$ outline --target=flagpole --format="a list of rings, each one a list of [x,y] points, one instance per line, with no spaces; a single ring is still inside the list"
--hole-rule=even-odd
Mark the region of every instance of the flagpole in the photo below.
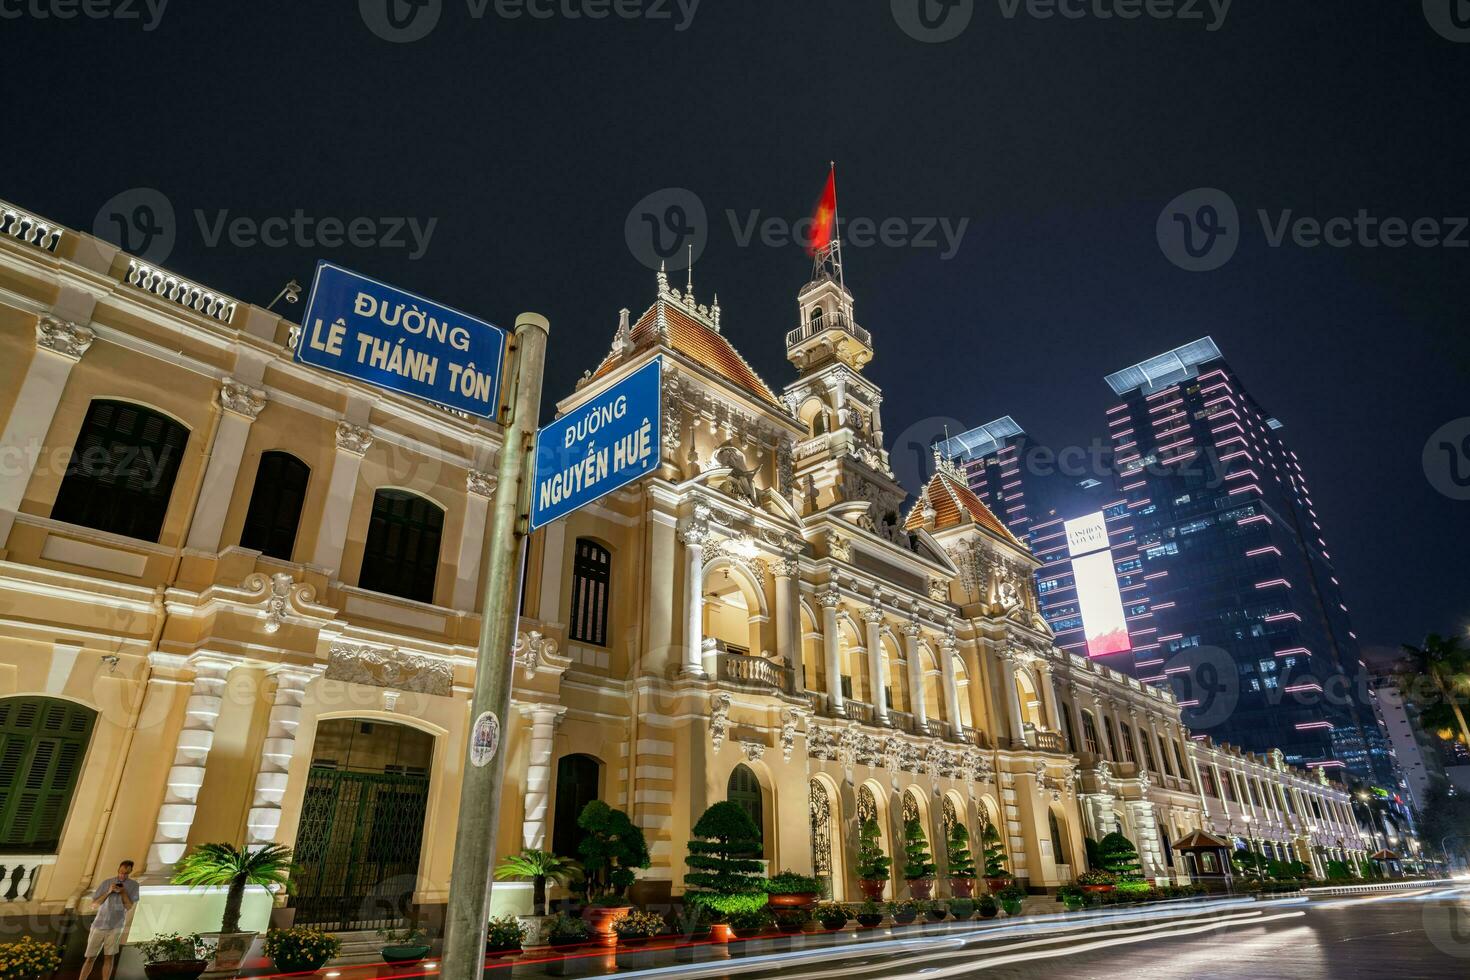
[[[840,210],[838,203],[837,187],[835,177],[835,159],[829,162],[833,191],[833,238],[831,250],[836,266],[838,285],[845,290],[845,274],[843,267],[841,252],[840,223]]]

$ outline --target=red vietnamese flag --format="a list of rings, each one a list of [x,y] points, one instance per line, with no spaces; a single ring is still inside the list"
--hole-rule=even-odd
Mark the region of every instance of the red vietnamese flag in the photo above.
[[[828,179],[812,220],[812,229],[808,244],[808,255],[814,255],[830,246],[834,236],[836,209],[835,166],[830,170]]]

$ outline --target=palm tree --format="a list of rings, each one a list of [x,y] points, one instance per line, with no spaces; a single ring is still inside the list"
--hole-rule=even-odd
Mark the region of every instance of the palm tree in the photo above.
[[[257,849],[240,849],[229,843],[210,843],[199,845],[178,862],[172,882],[192,887],[228,887],[221,930],[225,934],[238,933],[241,908],[246,887],[251,885],[288,887],[292,864],[292,851],[278,844],[269,844]]]
[[[1423,706],[1420,713],[1422,722],[1426,728],[1450,729],[1452,721],[1459,731],[1459,739],[1470,746],[1470,729],[1459,700],[1470,693],[1470,651],[1461,646],[1459,637],[1428,634],[1421,648],[1406,644],[1402,647],[1409,667],[1399,677],[1400,688],[1406,692],[1414,689],[1422,678],[1428,678],[1439,695],[1440,703]]]
[[[541,907],[544,915],[550,915],[549,903],[548,882],[563,884],[580,874],[581,868],[576,861],[558,856],[550,852],[534,849],[525,849],[518,854],[506,857],[495,871],[496,880],[517,879],[531,879],[533,883],[533,908]]]

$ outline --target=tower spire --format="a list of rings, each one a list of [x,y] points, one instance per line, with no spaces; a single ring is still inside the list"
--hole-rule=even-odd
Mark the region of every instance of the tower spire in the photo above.
[[[693,302],[694,297],[693,274],[693,248],[692,242],[687,245],[688,251],[686,297],[688,301]]]

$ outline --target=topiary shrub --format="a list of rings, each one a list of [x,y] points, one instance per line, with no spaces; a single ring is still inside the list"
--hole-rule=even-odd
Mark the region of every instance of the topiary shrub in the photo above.
[[[912,880],[933,878],[937,869],[929,850],[927,838],[918,819],[911,819],[905,823],[904,830],[905,864],[903,873],[906,880]]]
[[[709,807],[691,829],[695,839],[689,842],[686,863],[691,870],[685,875],[685,882],[693,891],[686,893],[686,901],[704,905],[719,917],[727,919],[740,912],[760,910],[766,903],[761,863],[753,857],[761,851],[760,831],[744,808],[732,801],[722,801]]]
[[[1137,848],[1132,841],[1119,832],[1113,832],[1105,836],[1099,843],[1098,849],[1102,869],[1114,875],[1121,881],[1140,880],[1142,876]]]
[[[644,834],[623,811],[614,809],[600,800],[592,800],[585,806],[577,821],[577,825],[584,835],[578,845],[583,874],[580,890],[589,902],[620,901],[626,890],[636,879],[636,869],[649,868],[651,860]]]
[[[890,877],[891,859],[884,854],[880,841],[880,831],[876,820],[870,819],[862,822],[859,829],[858,853],[856,870],[859,880],[878,881],[887,881]]]

